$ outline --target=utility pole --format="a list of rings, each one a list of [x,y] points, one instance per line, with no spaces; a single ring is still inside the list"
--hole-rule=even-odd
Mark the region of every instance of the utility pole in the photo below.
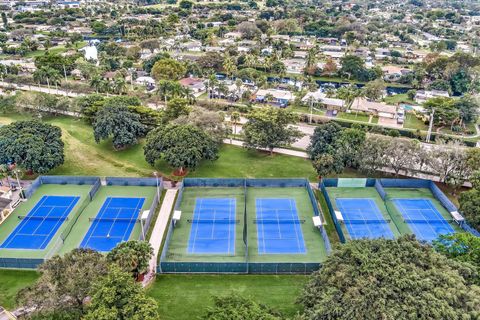
[[[310,108],[309,123],[310,124],[312,123],[313,111],[313,96],[311,96],[310,99]]]
[[[431,138],[432,128],[433,130],[433,124],[435,109],[432,109],[432,112],[430,116],[430,121],[428,131],[426,138],[426,142],[429,143]]]

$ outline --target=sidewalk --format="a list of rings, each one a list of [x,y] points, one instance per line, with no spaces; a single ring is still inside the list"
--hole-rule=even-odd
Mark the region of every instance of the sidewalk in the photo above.
[[[306,152],[294,150],[283,148],[274,148],[273,151],[275,153],[282,154],[299,157],[304,158],[308,158],[308,154]],[[236,146],[243,146],[243,141],[239,140],[232,139],[231,143],[229,139],[224,139],[222,143],[229,144]],[[258,149],[261,150],[267,151],[269,150],[262,149]]]
[[[154,254],[150,262],[150,269],[145,278],[142,284],[145,286],[152,280],[156,271],[158,255],[161,254],[160,249],[163,237],[164,237],[164,232],[166,232],[169,219],[171,213],[174,205],[177,189],[169,189],[166,193],[161,206],[159,214],[157,219],[151,236],[149,242],[154,250]]]

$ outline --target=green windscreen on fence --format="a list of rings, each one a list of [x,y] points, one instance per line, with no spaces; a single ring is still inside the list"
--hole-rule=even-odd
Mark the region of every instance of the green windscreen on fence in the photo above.
[[[367,183],[367,178],[339,178],[337,187],[365,187]]]

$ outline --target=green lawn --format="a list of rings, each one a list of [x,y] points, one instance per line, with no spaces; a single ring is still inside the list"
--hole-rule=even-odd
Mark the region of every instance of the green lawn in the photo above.
[[[428,126],[421,120],[416,117],[414,113],[411,112],[407,112],[406,115],[405,119],[404,128],[414,129],[421,130],[427,130],[428,128]]]
[[[31,284],[38,278],[38,274],[34,271],[7,270],[6,270],[0,270],[0,306],[4,307],[11,310],[16,306],[15,301],[15,297],[18,291]]]
[[[337,117],[341,119],[352,120],[356,121],[367,122],[368,124],[369,119],[369,115],[359,113],[357,114],[353,112],[351,113],[340,112]]]
[[[404,94],[398,94],[390,96],[388,96],[383,99],[387,104],[391,104],[406,103],[415,105],[417,103],[409,98],[407,94],[406,93]]]
[[[186,320],[197,319],[204,314],[208,307],[213,306],[212,296],[223,296],[234,292],[247,297],[251,297],[256,301],[270,307],[286,316],[290,317],[296,314],[301,308],[295,302],[308,278],[306,276],[288,275],[276,276],[266,275],[159,275],[152,287],[148,289],[148,294],[158,302],[161,319],[166,320]]]
[[[65,144],[65,163],[50,173],[57,175],[88,175],[111,176],[150,176],[155,169],[161,172],[168,177],[174,170],[161,160],[154,169],[145,161],[143,153],[143,140],[137,145],[121,151],[115,151],[109,141],[105,141],[99,144],[95,143],[91,126],[81,120],[69,117],[46,118],[45,122],[61,127]],[[302,177],[314,180],[316,175],[309,160],[283,155],[275,154],[271,156],[265,152],[249,151],[240,147],[224,145],[220,148],[218,161],[205,161],[193,172],[188,176],[197,177]],[[6,116],[0,116],[0,123],[8,123],[15,120],[27,119],[22,115]]]

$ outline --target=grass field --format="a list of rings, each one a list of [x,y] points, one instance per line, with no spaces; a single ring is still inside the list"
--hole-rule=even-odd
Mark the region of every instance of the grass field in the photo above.
[[[188,320],[197,319],[205,313],[208,307],[213,305],[212,296],[222,296],[233,293],[252,298],[257,302],[268,306],[288,317],[292,317],[300,310],[300,306],[296,305],[295,302],[307,280],[307,276],[289,275],[280,276],[262,275],[159,275],[152,287],[148,288],[148,295],[154,298],[158,303],[161,320]]]
[[[148,289],[148,295],[157,301],[161,318],[165,320],[184,320],[197,319],[206,312],[207,308],[213,305],[212,296],[221,296],[233,293],[252,298],[259,303],[265,304],[286,316],[294,316],[301,308],[295,302],[307,280],[308,276],[296,275],[284,275],[280,276],[266,275],[259,276],[251,275],[158,275],[156,281]],[[40,276],[34,271],[6,270],[0,270],[0,305],[11,310],[16,307],[15,298],[18,291],[34,282]]]
[[[110,141],[106,141],[96,144],[93,137],[93,130],[86,122],[70,117],[56,117],[54,118],[46,118],[45,122],[61,127],[65,146],[65,163],[61,166],[50,172],[50,174],[61,175],[88,175],[111,176],[151,176],[152,172],[156,169],[166,176],[170,176],[174,170],[161,160],[154,169],[145,161],[143,153],[144,142],[121,151],[114,151]],[[271,156],[265,152],[249,151],[243,148],[224,145],[220,148],[218,161],[205,161],[194,171],[188,174],[192,177],[305,177],[315,181],[316,174],[309,160],[296,157],[275,154]],[[0,124],[6,124],[16,120],[22,120],[28,117],[20,115],[12,115],[4,116],[0,115]]]
[[[33,283],[39,276],[37,272],[33,271],[7,270],[0,270],[0,306],[4,307],[11,310],[16,306],[15,297],[18,291],[27,286]]]

